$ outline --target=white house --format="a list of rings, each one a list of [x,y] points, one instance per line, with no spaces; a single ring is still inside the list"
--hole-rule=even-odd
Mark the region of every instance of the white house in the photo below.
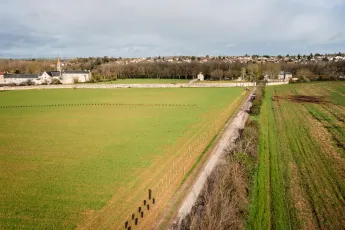
[[[292,74],[288,72],[283,71],[282,70],[278,76],[278,80],[285,81],[290,81],[288,80],[292,79]]]
[[[4,72],[0,72],[0,84],[4,84]]]
[[[9,74],[5,73],[3,79],[3,84],[20,84],[28,81],[32,81],[32,82],[36,83],[38,79],[38,75],[36,74]]]
[[[202,72],[201,72],[197,75],[197,79],[200,81],[204,81],[204,76]]]
[[[61,74],[60,72],[56,71],[51,71],[49,72],[44,72],[39,75],[38,80],[36,80],[37,85],[38,84],[41,84],[45,82],[49,84],[53,81],[51,80],[55,78],[60,80]]]
[[[48,73],[50,72],[44,72],[40,74],[37,81],[37,84],[42,84],[43,82],[50,83],[51,83],[52,78],[50,74]]]
[[[64,84],[71,84],[75,82],[75,81],[80,82],[86,82],[90,80],[92,76],[91,72],[88,70],[65,70],[67,71],[62,71],[61,76],[61,82]]]

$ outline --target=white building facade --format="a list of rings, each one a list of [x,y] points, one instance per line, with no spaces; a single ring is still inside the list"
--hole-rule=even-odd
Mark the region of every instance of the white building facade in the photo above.
[[[90,80],[92,76],[90,71],[88,70],[76,70],[70,71],[66,70],[61,73],[61,82],[64,84],[72,84],[78,82],[86,82]]]
[[[36,74],[9,74],[5,73],[3,79],[3,83],[4,85],[13,84],[19,85],[24,83],[27,82],[31,81],[33,83],[37,84],[38,79],[38,75]]]
[[[197,79],[200,81],[204,81],[204,74],[200,72],[197,76]]]
[[[29,82],[35,84],[48,84],[52,83],[52,80],[55,79],[59,80],[63,84],[71,84],[80,82],[81,83],[91,80],[92,75],[90,70],[62,70],[60,59],[58,59],[57,64],[57,71],[45,72],[38,74],[11,74],[0,72],[0,84],[7,85],[14,84],[18,85],[23,84]]]
[[[4,72],[0,72],[0,84],[4,84]]]
[[[282,70],[278,76],[278,80],[283,81],[290,81],[288,80],[292,79],[292,73],[287,72],[283,71]]]

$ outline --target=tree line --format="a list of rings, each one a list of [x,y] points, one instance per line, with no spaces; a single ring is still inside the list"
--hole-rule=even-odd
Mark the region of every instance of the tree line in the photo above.
[[[277,78],[280,71],[284,71],[292,73],[294,77],[306,80],[333,80],[345,75],[345,61],[333,62],[319,62],[303,64],[286,62],[276,63],[261,63],[253,61],[248,63],[234,62],[225,62],[222,60],[210,60],[204,63],[196,61],[179,63],[173,62],[172,63],[153,60],[150,62],[138,63],[120,64],[116,62],[118,59],[103,57],[105,58],[79,58],[66,61],[64,69],[74,70],[87,69],[92,71],[93,77],[92,81],[103,81],[132,78],[160,78],[183,79],[191,79],[196,77],[198,73],[202,72],[206,79],[217,80],[235,80],[241,77],[245,80],[252,81],[263,79],[265,75],[272,79]],[[12,73],[39,73],[45,71],[52,71],[56,70],[56,61],[52,60],[0,60],[0,71]]]
[[[259,63],[251,62],[246,64],[238,62],[231,63],[219,61],[209,61],[205,63],[194,62],[188,63],[166,63],[162,62],[150,63],[133,63],[125,65],[112,63],[101,64],[92,70],[94,81],[101,81],[132,78],[155,78],[190,79],[195,78],[200,71],[204,74],[206,79],[217,80],[235,80],[242,77],[246,80],[251,81],[262,80],[266,76],[272,79],[276,79],[281,71],[289,72],[293,74],[293,76],[305,81],[310,80],[334,80],[345,75],[345,61],[333,62],[324,62],[303,64],[299,63]]]

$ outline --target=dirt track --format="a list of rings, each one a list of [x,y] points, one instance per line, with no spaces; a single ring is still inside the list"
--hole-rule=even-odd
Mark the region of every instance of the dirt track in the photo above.
[[[183,218],[185,216],[189,214],[199,195],[207,179],[207,178],[221,159],[221,157],[227,147],[233,144],[235,140],[239,137],[239,130],[243,129],[247,120],[249,115],[247,112],[251,105],[250,99],[253,94],[252,92],[243,104],[239,110],[235,115],[225,126],[222,136],[219,141],[213,149],[211,153],[211,156],[195,182],[191,188],[191,189],[181,205],[176,217],[175,222],[180,222]]]

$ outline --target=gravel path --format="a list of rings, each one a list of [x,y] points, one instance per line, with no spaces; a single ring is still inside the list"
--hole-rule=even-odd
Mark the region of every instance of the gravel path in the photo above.
[[[246,100],[233,118],[229,120],[225,127],[222,137],[213,149],[211,153],[211,156],[204,168],[193,185],[191,190],[183,202],[178,212],[176,221],[181,221],[185,216],[189,214],[199,195],[208,177],[215,167],[219,162],[224,151],[227,147],[234,143],[234,142],[239,136],[239,130],[244,129],[245,123],[249,116],[248,111],[252,103],[251,103],[250,99],[254,91],[252,91]]]

